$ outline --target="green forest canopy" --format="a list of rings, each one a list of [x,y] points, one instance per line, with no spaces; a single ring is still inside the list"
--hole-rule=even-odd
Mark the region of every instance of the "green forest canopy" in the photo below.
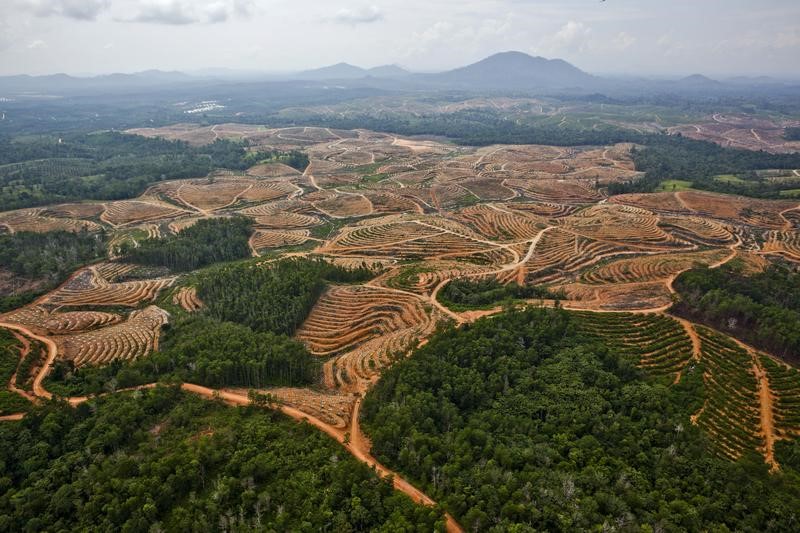
[[[75,407],[51,403],[36,407],[24,421],[0,424],[0,531],[112,531],[135,532],[160,531],[427,531],[442,530],[442,512],[416,505],[330,439],[311,426],[289,420],[279,413],[255,408],[234,408],[186,394],[175,388],[159,388],[109,396]]]
[[[252,233],[252,220],[238,216],[230,218],[204,219],[174,235],[168,235],[160,238],[144,240],[138,247],[124,247],[120,252],[129,262],[152,266],[163,266],[175,271],[190,271],[216,263],[245,258],[251,255],[249,240]]]
[[[367,395],[362,409],[364,422],[378,460],[401,472],[452,513],[468,531],[598,531],[612,523],[628,531],[712,530],[785,531],[797,529],[800,504],[800,451],[797,443],[779,442],[777,448],[783,471],[770,476],[762,457],[754,454],[733,464],[712,454],[701,431],[689,422],[688,415],[702,403],[702,372],[688,372],[677,386],[646,378],[634,363],[580,336],[568,311],[536,309],[503,314],[438,334],[410,357],[394,365]]]
[[[675,281],[674,285],[680,296],[680,301],[673,307],[676,313],[709,325],[796,364],[800,363],[800,273],[774,264],[762,273],[744,275],[733,263],[718,269],[698,268],[682,273]]]
[[[0,235],[0,269],[13,273],[18,281],[22,280],[33,281],[36,289],[22,292],[14,289],[0,291],[0,313],[23,306],[40,294],[60,284],[77,268],[106,256],[106,234],[102,233],[56,231],[40,233],[26,231],[7,235]]]

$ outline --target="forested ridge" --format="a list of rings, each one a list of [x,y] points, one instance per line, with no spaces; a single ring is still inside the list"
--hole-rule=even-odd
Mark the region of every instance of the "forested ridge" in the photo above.
[[[779,443],[778,450],[788,458],[782,472],[770,475],[762,457],[752,454],[733,464],[712,454],[701,431],[689,422],[689,415],[702,405],[702,372],[690,370],[678,386],[647,378],[631,361],[580,335],[567,311],[538,309],[512,312],[437,334],[409,358],[394,365],[367,395],[362,409],[364,425],[378,459],[402,473],[439,502],[469,531],[578,531],[616,527],[623,530],[650,531],[710,530],[779,531],[797,530],[800,504],[800,476],[789,458],[798,456],[797,443]]]
[[[683,273],[675,280],[674,285],[680,296],[680,300],[674,307],[675,312],[686,317],[709,325],[796,364],[800,364],[800,273],[778,265],[772,265],[762,273],[747,275],[736,269],[735,263],[718,269],[697,268]]]
[[[233,218],[204,219],[174,235],[170,235],[156,239],[143,240],[136,248],[126,244],[119,252],[129,261],[145,265],[167,267],[175,271],[186,271],[195,270],[214,263],[230,261],[249,257],[251,252],[248,242],[252,231],[252,221],[244,217],[231,217]]]
[[[442,525],[441,514],[435,509],[416,506],[404,495],[394,491],[389,481],[381,480],[368,468],[315,428],[292,421],[280,414],[258,408],[233,408],[186,394],[175,388],[160,388],[108,396],[74,408],[52,402],[36,408],[21,422],[0,424],[0,531],[307,531],[433,531]]]

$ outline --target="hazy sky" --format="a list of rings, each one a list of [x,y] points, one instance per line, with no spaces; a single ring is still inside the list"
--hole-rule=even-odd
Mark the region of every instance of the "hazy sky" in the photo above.
[[[498,51],[517,50],[548,57],[561,57],[592,73],[693,74],[782,74],[793,77],[800,75],[800,0],[568,0],[554,1],[516,0],[197,0],[0,0],[0,74],[69,72],[79,74],[138,71],[147,69],[188,70],[216,67],[270,71],[298,70],[344,61],[367,67],[393,62],[414,70],[437,70],[466,64]]]

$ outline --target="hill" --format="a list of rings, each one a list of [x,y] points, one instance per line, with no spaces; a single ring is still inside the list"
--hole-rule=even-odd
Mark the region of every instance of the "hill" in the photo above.
[[[334,65],[303,71],[294,76],[296,79],[311,80],[357,79],[365,77],[368,71],[364,69],[347,63],[342,62]]]
[[[427,76],[428,80],[438,84],[481,89],[514,89],[588,87],[596,84],[598,79],[563,60],[534,57],[524,53],[511,51],[495,54],[475,63],[452,70]]]

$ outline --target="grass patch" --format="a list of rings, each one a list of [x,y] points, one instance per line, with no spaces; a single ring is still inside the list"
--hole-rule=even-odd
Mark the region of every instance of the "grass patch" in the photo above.
[[[725,183],[740,184],[744,184],[747,182],[738,176],[733,174],[724,174],[720,175],[714,176],[714,180],[720,182]]]
[[[693,182],[684,180],[670,179],[662,181],[656,189],[655,192],[671,192],[675,191],[692,190]]]
[[[800,188],[796,188],[798,189],[788,189],[780,191],[780,195],[781,197],[790,198],[800,198]]]

